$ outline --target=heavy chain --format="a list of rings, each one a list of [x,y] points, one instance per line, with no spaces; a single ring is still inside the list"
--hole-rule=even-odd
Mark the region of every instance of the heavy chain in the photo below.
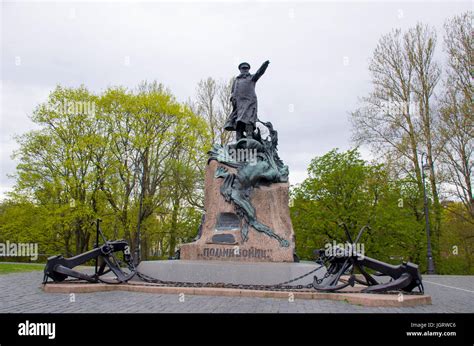
[[[327,278],[331,275],[331,272],[327,271],[326,271],[325,275],[321,278],[320,279],[316,278],[316,280],[315,280],[318,285],[319,285]]]
[[[161,286],[185,287],[202,288],[200,287],[211,288],[229,288],[251,290],[282,291],[295,290],[300,291],[304,289],[313,289],[313,282],[306,285],[289,285],[292,283],[302,279],[314,273],[325,266],[321,263],[318,267],[304,274],[290,280],[280,283],[271,285],[255,284],[246,284],[224,283],[206,282],[208,283],[198,282],[169,281],[157,279],[137,271],[137,276],[142,280],[148,283],[158,284]],[[323,278],[315,280],[320,283],[331,274],[326,273]]]
[[[320,266],[314,269],[307,273],[293,279],[289,280],[288,281],[273,285],[269,285],[271,286],[278,287],[284,286],[287,287],[292,283],[310,275],[313,273],[314,273],[320,269],[324,266],[324,264],[320,264]],[[306,285],[306,288],[312,288],[313,286],[312,282],[311,284]],[[303,286],[301,285],[297,285],[296,288],[303,288]],[[293,287],[295,286],[291,286],[289,287]]]
[[[191,282],[173,281],[161,280],[139,272],[132,262],[128,262],[126,263],[129,269],[136,272],[136,276],[145,282],[152,284],[156,284],[160,286],[173,287],[209,288],[225,288],[251,290],[272,291],[293,291],[304,292],[309,291],[314,292],[314,283],[320,285],[324,280],[333,275],[331,268],[327,269],[323,277],[319,278],[315,275],[313,283],[309,283],[305,285],[289,285],[292,283],[300,280],[316,272],[325,266],[324,260],[319,259],[315,262],[320,265],[308,272],[290,280],[276,284],[271,285],[257,284],[240,284],[216,282]],[[345,289],[342,293],[361,293],[361,290],[349,290]],[[400,291],[389,291],[385,292],[376,292],[379,294],[387,294],[400,293]],[[406,295],[418,295],[423,293],[415,292],[402,292]],[[124,265],[125,263],[119,260],[117,260],[120,265]],[[328,292],[336,292],[334,291],[325,291]]]
[[[308,272],[293,279],[277,284],[270,285],[256,284],[245,284],[223,283],[209,282],[205,283],[201,282],[192,282],[170,281],[157,279],[137,271],[137,275],[141,280],[151,284],[156,284],[160,286],[173,287],[207,288],[224,288],[250,290],[271,291],[283,291],[314,292],[313,282],[306,285],[288,285],[314,273],[325,266],[321,263],[318,267]],[[326,271],[325,275],[320,278],[314,277],[315,283],[320,284],[331,275],[331,272]],[[361,293],[361,290],[345,290],[340,293]],[[385,292],[375,292],[378,294],[389,294],[400,293],[400,291],[389,291]],[[423,294],[418,292],[403,292],[404,295],[418,295]],[[335,291],[326,291],[330,293]]]

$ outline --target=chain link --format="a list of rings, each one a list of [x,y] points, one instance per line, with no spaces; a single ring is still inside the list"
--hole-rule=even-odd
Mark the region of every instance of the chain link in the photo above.
[[[217,283],[209,282],[205,283],[199,282],[192,282],[170,281],[161,280],[142,273],[137,270],[137,276],[142,280],[148,283],[159,284],[163,286],[186,287],[200,288],[203,287],[224,288],[228,288],[252,290],[264,290],[269,291],[292,290],[313,289],[313,283],[305,285],[289,285],[292,283],[302,279],[314,273],[324,267],[324,264],[320,264],[318,267],[304,274],[290,280],[280,283],[271,285],[255,284],[245,284],[223,283]],[[317,282],[319,283],[327,277],[328,273],[321,279],[319,279],[315,276]]]
[[[172,287],[208,288],[224,288],[250,290],[273,291],[314,292],[313,282],[306,285],[288,285],[314,273],[325,266],[320,262],[320,266],[308,272],[293,279],[277,284],[270,285],[256,284],[234,284],[236,283],[196,282],[168,281],[158,279],[142,273],[137,270],[137,276],[143,281],[152,284],[157,284],[161,286]],[[319,278],[314,276],[315,283],[319,285],[332,274],[327,270],[323,277]],[[389,291],[385,292],[375,292],[378,294],[389,294],[400,293],[400,291]],[[343,293],[361,293],[361,290],[344,290]],[[406,295],[420,295],[420,292],[402,292]]]
[[[216,282],[193,282],[171,281],[158,279],[142,273],[133,265],[133,262],[125,261],[129,269],[136,272],[136,276],[145,282],[162,286],[171,287],[211,288],[225,288],[251,290],[272,291],[295,291],[304,292],[309,291],[314,292],[314,284],[320,285],[323,281],[332,275],[331,266],[328,271],[323,260],[319,259],[315,262],[320,265],[308,272],[290,280],[276,284],[271,285],[257,284],[240,284]],[[326,268],[326,273],[319,279],[315,274],[313,282],[306,285],[289,285],[292,283],[300,280],[318,271],[323,267]],[[388,291],[384,292],[375,292],[379,294],[387,294],[400,293],[400,291]],[[423,294],[422,292],[402,292],[406,295],[418,295]],[[361,290],[344,290],[343,293],[361,293]],[[125,263],[117,259],[116,259],[120,265],[126,264]],[[330,293],[334,291],[326,291]]]
[[[332,274],[330,273],[332,272],[326,271],[325,275],[321,278],[320,279],[316,278],[316,280],[315,280],[318,285],[319,285]]]

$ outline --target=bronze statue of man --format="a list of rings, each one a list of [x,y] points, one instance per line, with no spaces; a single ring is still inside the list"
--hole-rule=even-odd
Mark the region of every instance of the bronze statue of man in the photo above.
[[[257,97],[255,91],[255,86],[257,81],[265,72],[270,62],[266,60],[254,75],[250,74],[250,65],[245,62],[239,64],[238,69],[240,70],[240,74],[235,78],[232,86],[231,99],[233,108],[231,113],[226,121],[224,128],[228,131],[236,131],[236,139],[238,140],[244,137],[244,133],[247,138],[251,138],[255,129],[255,125],[257,120]]]

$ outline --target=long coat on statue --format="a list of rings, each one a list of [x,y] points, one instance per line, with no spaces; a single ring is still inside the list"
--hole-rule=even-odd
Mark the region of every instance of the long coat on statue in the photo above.
[[[246,125],[251,123],[254,127],[257,120],[257,97],[255,91],[255,86],[257,81],[264,73],[268,65],[269,64],[263,64],[255,74],[246,73],[242,73],[234,79],[232,87],[231,99],[233,108],[231,113],[226,121],[224,128],[229,131],[236,131],[238,122],[240,122]]]

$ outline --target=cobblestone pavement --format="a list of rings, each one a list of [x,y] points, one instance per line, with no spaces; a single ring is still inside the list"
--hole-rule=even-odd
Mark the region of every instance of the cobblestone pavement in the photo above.
[[[44,293],[41,289],[41,284],[43,272],[34,272],[0,275],[0,313],[74,313],[117,312],[141,312],[145,313],[158,312],[169,313],[173,312],[202,313],[306,313],[383,313],[387,312],[428,313],[474,312],[474,276],[440,276],[434,275],[424,277],[425,292],[432,296],[433,305],[426,306],[395,308],[372,308],[353,305],[343,302],[324,300],[296,300],[292,303],[285,299],[262,298],[222,297],[198,296],[186,295],[181,303],[178,295],[168,294],[156,294],[114,291],[108,292],[75,294],[75,302],[70,302],[70,294],[62,294]]]

